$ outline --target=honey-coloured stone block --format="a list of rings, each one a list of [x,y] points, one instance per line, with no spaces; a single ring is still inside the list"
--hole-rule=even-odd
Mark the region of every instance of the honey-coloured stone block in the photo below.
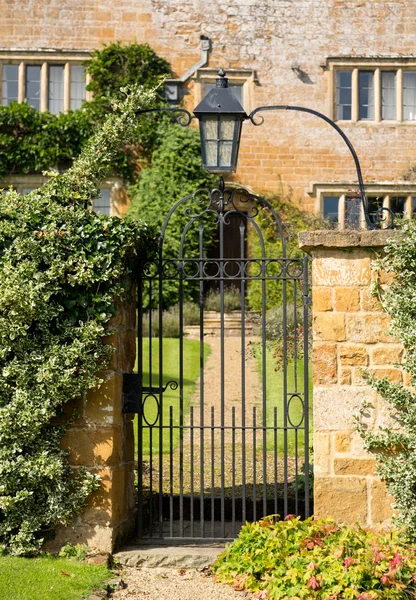
[[[335,435],[335,452],[342,453],[349,452],[351,444],[351,432],[337,432]]]
[[[333,344],[322,344],[316,343],[313,348],[312,356],[313,374],[313,382],[315,385],[322,384],[333,384],[337,383],[337,363],[336,346]]]
[[[117,425],[121,423],[122,417],[122,376],[112,371],[106,371],[99,374],[104,379],[103,383],[98,387],[88,392],[84,407],[84,420],[88,423],[102,425]]]
[[[322,313],[315,316],[313,320],[313,332],[315,340],[330,341],[345,341],[346,337],[345,319],[343,314],[329,313]]]
[[[340,369],[339,380],[339,384],[342,385],[351,385],[352,379],[352,372],[350,368],[342,368]]]
[[[375,470],[376,460],[373,458],[362,459],[360,458],[353,458],[348,457],[344,458],[334,458],[334,473],[337,475],[375,475]]]
[[[122,459],[122,452],[123,444],[121,427],[108,427],[102,428],[80,427],[73,426],[69,428],[61,441],[61,446],[69,451],[69,461],[71,465],[92,467],[102,465],[115,465],[120,463]]]
[[[377,365],[393,365],[397,363],[401,363],[403,356],[403,351],[404,351],[402,346],[388,345],[387,344],[382,346],[374,348],[371,355],[372,364]]]
[[[312,274],[312,280],[313,286],[343,287],[350,286],[357,286],[369,285],[371,280],[370,262],[370,258],[365,256],[359,251],[355,254],[341,253],[338,251],[336,256],[332,255],[330,258],[316,257],[313,263]]]
[[[386,340],[390,330],[390,318],[383,313],[358,313],[354,314],[345,314],[346,324],[346,339],[350,342],[371,344]]]
[[[367,351],[364,346],[342,344],[339,346],[339,350],[340,364],[344,366],[364,366],[368,365],[369,359]]]
[[[314,513],[319,517],[332,517],[337,521],[341,523],[352,525],[358,520],[363,524],[367,524],[367,483],[365,477],[330,477],[315,477],[314,486]]]
[[[402,383],[403,374],[401,370],[390,368],[369,368],[365,370],[370,374],[374,376],[379,379],[386,378],[390,381],[396,383]],[[361,369],[357,369],[354,371],[353,382],[359,385],[366,383],[364,379],[364,371]]]
[[[312,301],[313,309],[314,313],[321,312],[332,311],[332,304],[331,295],[332,291],[331,288],[319,287],[315,287],[312,292]]]
[[[360,290],[360,294],[361,310],[368,312],[380,312],[382,309],[379,299],[372,292],[370,288],[364,288]]]
[[[358,288],[352,287],[336,287],[335,290],[335,310],[341,312],[355,312],[359,310],[360,305],[360,301],[359,292]]]
[[[120,333],[119,338],[118,361],[118,366],[121,371],[125,373],[129,373],[133,370],[135,363],[136,356],[137,334],[134,330],[125,330]]]
[[[323,476],[329,474],[331,457],[330,452],[330,432],[314,432],[314,469],[315,477],[318,473]]]
[[[391,519],[394,513],[392,506],[391,506],[395,499],[388,493],[385,483],[376,478],[371,482],[370,496],[371,508],[371,520],[373,524],[381,524]]]

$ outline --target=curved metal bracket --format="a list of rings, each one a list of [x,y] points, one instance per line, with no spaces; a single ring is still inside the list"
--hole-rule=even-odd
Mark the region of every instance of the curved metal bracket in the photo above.
[[[315,110],[299,106],[281,105],[272,105],[270,106],[262,106],[253,110],[248,117],[252,124],[256,126],[262,125],[264,121],[264,117],[260,116],[260,119],[257,123],[254,118],[257,112],[264,111],[285,110],[303,112],[314,115],[328,123],[342,138],[346,144],[353,158],[355,165],[363,210],[366,224],[369,229],[376,229],[379,223],[388,219],[381,217],[385,211],[390,215],[390,223],[385,227],[389,229],[393,228],[394,214],[390,209],[383,207],[378,210],[375,216],[374,223],[370,218],[368,211],[368,201],[365,192],[365,188],[359,160],[356,152],[350,140],[341,128],[332,120],[325,115]]]
[[[197,118],[191,114],[188,110],[182,108],[172,107],[157,107],[159,108],[145,109],[136,111],[135,115],[145,114],[155,112],[174,112],[183,113],[177,119],[178,124],[184,127],[188,127],[193,119]]]

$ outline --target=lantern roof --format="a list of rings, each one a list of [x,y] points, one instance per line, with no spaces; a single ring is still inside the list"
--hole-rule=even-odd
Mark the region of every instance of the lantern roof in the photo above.
[[[228,86],[228,79],[224,70],[222,68],[218,73],[219,76],[216,81],[216,87],[210,90],[207,94],[194,110],[194,114],[198,117],[204,114],[228,114],[239,115],[242,120],[247,119],[247,115],[244,109],[236,97]]]

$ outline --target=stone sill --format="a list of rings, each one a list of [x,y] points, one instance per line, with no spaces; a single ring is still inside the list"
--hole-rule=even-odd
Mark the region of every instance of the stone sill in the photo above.
[[[318,248],[351,248],[355,247],[370,248],[380,248],[385,247],[388,241],[392,239],[399,239],[401,236],[401,232],[397,230],[389,230],[384,230],[363,231],[349,230],[336,231],[332,230],[305,231],[298,233],[298,238],[299,248],[305,252],[309,253]]]

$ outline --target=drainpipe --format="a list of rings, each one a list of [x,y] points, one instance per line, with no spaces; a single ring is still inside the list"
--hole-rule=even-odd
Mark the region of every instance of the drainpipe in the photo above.
[[[199,69],[207,65],[209,52],[212,46],[211,41],[208,37],[201,35],[200,38],[200,43],[201,55],[200,60],[191,67],[178,79],[166,79],[164,91],[165,93],[165,97],[170,103],[176,104],[180,101],[181,95],[181,86],[186,81]]]

